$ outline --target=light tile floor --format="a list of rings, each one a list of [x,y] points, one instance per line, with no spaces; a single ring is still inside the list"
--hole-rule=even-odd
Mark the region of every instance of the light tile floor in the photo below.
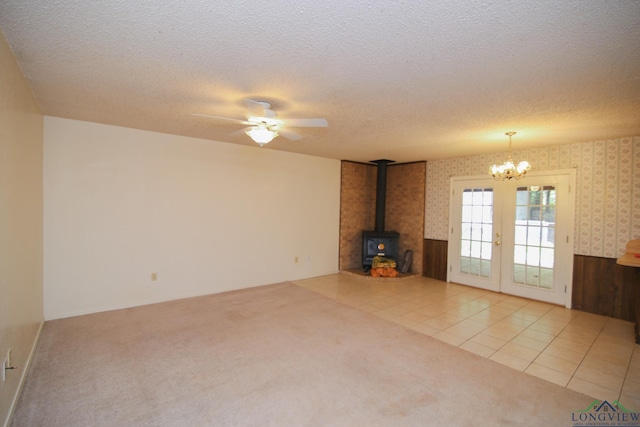
[[[633,323],[612,318],[563,308],[559,306],[417,276],[393,281],[361,277],[344,272],[342,273],[296,281],[295,284],[395,323],[399,324],[510,367],[601,400],[618,400],[628,408],[640,410],[640,345],[635,344]]]

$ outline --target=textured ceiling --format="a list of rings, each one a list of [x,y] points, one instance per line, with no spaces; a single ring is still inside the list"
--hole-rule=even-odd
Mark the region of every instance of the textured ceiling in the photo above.
[[[539,1],[420,0],[395,2],[376,0],[243,0],[220,2],[201,0],[1,0],[0,25],[45,115],[55,116],[248,145],[254,145],[245,134],[233,132],[243,127],[237,123],[191,116],[195,113],[244,118],[243,98],[270,102],[281,118],[325,117],[329,128],[298,130],[304,139],[292,142],[280,136],[264,148],[363,162],[384,157],[404,162],[503,151],[507,148],[506,131],[515,130],[514,149],[640,135],[640,1],[565,0]]]

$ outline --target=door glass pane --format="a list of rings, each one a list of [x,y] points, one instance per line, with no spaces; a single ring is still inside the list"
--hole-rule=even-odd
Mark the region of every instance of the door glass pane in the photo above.
[[[477,225],[472,225],[471,238],[472,240],[477,241],[482,241],[482,229],[481,225],[475,224]]]
[[[527,244],[533,246],[538,246],[540,243],[540,221],[534,220],[529,220],[527,228]]]
[[[459,270],[462,273],[469,274],[470,272],[470,258],[468,257],[461,257],[460,263]]]
[[[539,268],[537,267],[527,266],[526,269],[526,285],[533,286],[538,286],[539,282]]]
[[[553,287],[553,270],[548,268],[541,268],[540,271],[540,287],[542,288],[551,290]]]
[[[526,246],[520,245],[515,245],[514,250],[514,260],[516,264],[526,265]]]
[[[519,219],[524,220],[528,219],[528,210],[526,206],[517,206],[516,209],[516,218]]]
[[[493,205],[489,205],[487,206],[483,206],[482,213],[482,222],[486,224],[492,224],[493,220]]]
[[[491,191],[483,191],[483,205],[486,206],[493,206],[493,192]]]
[[[492,224],[483,224],[482,227],[482,241],[485,242],[492,242],[492,228],[493,230]]]
[[[471,240],[471,255],[469,255],[473,258],[480,258],[481,254],[481,242],[477,241]]]
[[[480,275],[483,277],[488,277],[490,276],[491,266],[491,261],[489,260],[481,260],[481,268]]]
[[[513,282],[517,284],[524,284],[525,282],[525,273],[524,266],[520,264],[516,264],[513,273]]]
[[[493,208],[493,190],[489,188],[463,189],[462,198],[462,220],[461,247],[459,272],[473,276],[489,278],[491,273],[492,240]]]
[[[546,289],[553,289],[553,272],[555,252],[555,215],[556,189],[552,186],[517,187],[516,197],[514,234],[515,238],[513,279],[515,283]]]
[[[471,239],[471,225],[468,223],[463,223],[462,226],[461,233],[461,237],[463,241],[467,241]]]
[[[526,245],[527,241],[527,229],[526,225],[516,225],[515,230],[515,244],[518,245]]]
[[[541,253],[540,257],[541,267],[543,267],[553,269],[554,265],[554,253],[553,249],[545,248],[541,248]]]
[[[539,248],[538,248],[530,246],[528,247],[527,248],[527,257],[526,261],[527,265],[532,266],[540,266]]]

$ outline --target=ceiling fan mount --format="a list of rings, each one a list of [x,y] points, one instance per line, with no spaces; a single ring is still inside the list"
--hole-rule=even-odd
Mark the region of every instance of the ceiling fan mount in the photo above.
[[[261,146],[265,145],[279,135],[291,140],[298,140],[302,138],[300,135],[287,129],[289,127],[327,127],[328,123],[326,119],[321,118],[301,119],[281,119],[277,118],[277,113],[271,109],[271,104],[264,101],[257,101],[245,98],[244,103],[247,108],[246,120],[224,117],[200,114],[192,114],[192,115],[201,117],[238,122],[247,126],[242,131]]]

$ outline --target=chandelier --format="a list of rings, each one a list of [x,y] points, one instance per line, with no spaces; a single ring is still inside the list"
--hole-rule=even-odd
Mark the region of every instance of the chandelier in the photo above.
[[[518,180],[524,177],[524,176],[531,168],[530,164],[526,161],[522,161],[516,166],[513,161],[512,156],[512,136],[517,133],[512,131],[504,133],[509,136],[509,152],[507,161],[500,165],[494,165],[490,168],[490,172],[494,179],[500,181],[507,179],[514,179]]]

